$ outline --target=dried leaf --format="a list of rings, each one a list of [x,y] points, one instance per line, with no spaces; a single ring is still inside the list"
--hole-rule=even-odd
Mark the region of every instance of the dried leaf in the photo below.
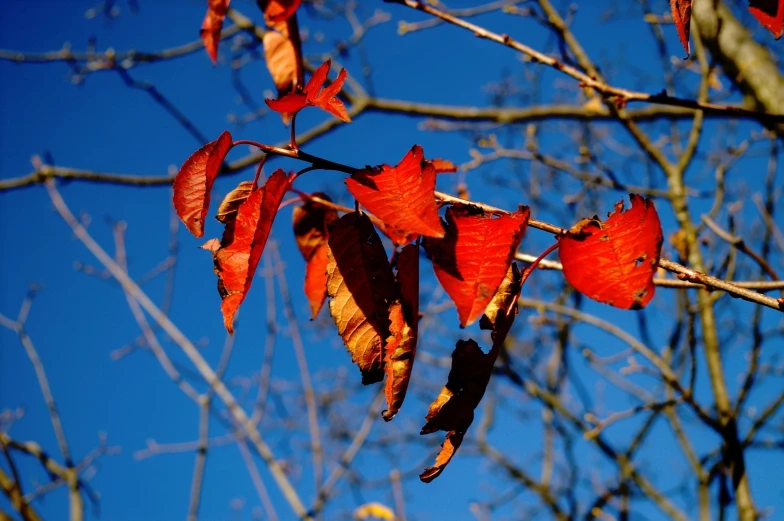
[[[304,82],[304,71],[302,61],[301,43],[296,14],[286,20],[273,24],[270,30],[264,33],[263,42],[267,67],[278,92],[279,98],[293,91]]]
[[[254,189],[254,185],[253,181],[243,181],[234,189],[225,196],[219,207],[216,218],[221,223],[226,224],[230,221],[235,219],[238,208],[248,197]]]
[[[758,21],[761,24],[772,33],[777,40],[781,38],[784,33],[784,0],[749,0],[749,11]]]
[[[381,415],[389,422],[398,412],[405,398],[410,379],[416,352],[419,314],[419,246],[409,245],[402,249],[397,258],[397,284],[398,300],[390,307],[390,335],[385,346],[384,370],[386,374],[385,393],[387,408]]]
[[[362,374],[362,383],[366,385],[383,380],[383,344],[389,336],[389,308],[394,298],[394,278],[381,240],[367,215],[353,211],[343,216],[329,228],[327,277],[327,291],[330,298],[329,309],[352,359],[359,367]]]
[[[341,100],[336,97],[339,93],[346,78],[346,70],[342,69],[333,83],[326,88],[322,88],[325,82],[331,67],[331,60],[327,60],[316,70],[311,78],[301,91],[292,91],[273,100],[267,98],[266,103],[272,110],[284,114],[294,114],[307,106],[314,106],[322,109],[345,122],[351,121],[346,109]]]
[[[295,13],[301,3],[301,0],[258,0],[257,4],[264,14],[266,23],[271,26],[276,23],[285,21]]]
[[[306,261],[306,272],[304,286],[304,291],[311,306],[311,318],[315,318],[320,310],[326,298],[326,283],[327,247],[328,227],[338,219],[337,212],[313,200],[308,200],[293,210],[293,224],[294,232],[299,249]],[[312,195],[328,201],[332,200],[325,194],[318,192]]]
[[[459,171],[459,167],[452,162],[448,160],[438,158],[436,159],[428,160],[435,170],[437,174],[448,173],[454,173]]]
[[[663,240],[662,231],[658,215],[652,201],[637,194],[630,194],[632,208],[624,212],[624,204],[621,200],[605,222],[597,219],[585,219],[559,239],[559,254],[566,280],[580,292],[595,300],[625,309],[641,309],[653,298],[655,287],[652,280],[657,267]]]
[[[473,422],[475,409],[480,403],[490,379],[492,369],[499,352],[495,347],[486,355],[474,340],[459,340],[452,355],[452,364],[447,383],[430,406],[426,419],[426,423],[419,434],[427,434],[441,430],[449,432],[435,465],[427,469],[419,476],[422,481],[429,481],[438,476],[449,461],[462,440],[463,435]]]
[[[522,287],[522,275],[518,268],[516,263],[512,262],[503,280],[480,321],[480,328],[492,331],[491,336],[494,348],[500,348],[509,332],[518,312],[518,301]]]
[[[208,9],[202,24],[200,35],[204,43],[206,49],[213,63],[217,63],[217,50],[223,24],[229,6],[230,0],[208,0]]]
[[[226,155],[232,146],[232,136],[228,131],[224,131],[218,139],[203,146],[186,160],[181,167],[173,183],[174,194],[173,201],[176,212],[189,231],[196,237],[202,237],[204,233],[204,222],[209,209],[211,190]]]
[[[438,280],[455,303],[462,328],[477,320],[492,299],[505,276],[518,246],[525,232],[530,214],[528,207],[523,206],[516,212],[493,218],[472,206],[449,207],[446,213],[446,236],[442,239],[426,238],[423,244],[428,255],[431,259]]]
[[[233,334],[233,323],[235,314],[250,288],[257,267],[267,241],[276,214],[283,197],[291,184],[283,169],[278,169],[270,177],[264,186],[252,192],[248,198],[240,205],[234,220],[228,221],[220,247],[214,254],[215,271],[218,277],[218,290],[223,300],[221,306],[227,331]]]
[[[692,7],[692,0],[670,0],[671,13],[673,21],[676,26],[679,38],[688,56],[690,53],[689,35],[690,33],[690,23]]]
[[[375,168],[358,171],[346,180],[349,191],[360,203],[381,220],[391,226],[405,232],[440,238],[444,236],[444,231],[440,221],[434,193],[436,178],[436,169],[424,160],[422,147],[415,145],[395,167],[385,165]]]
[[[211,253],[215,253],[220,247],[220,240],[216,238],[210,239],[200,246],[200,248],[211,252]]]

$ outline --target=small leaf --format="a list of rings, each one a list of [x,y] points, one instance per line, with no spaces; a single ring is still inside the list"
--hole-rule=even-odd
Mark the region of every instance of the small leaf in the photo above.
[[[308,200],[293,210],[293,227],[298,247],[307,264],[304,287],[304,291],[311,308],[311,319],[315,318],[320,310],[326,298],[326,283],[327,247],[328,227],[338,219],[337,212],[313,200]],[[332,200],[324,193],[317,192],[312,195],[328,201]]]
[[[233,333],[233,323],[235,314],[251,286],[254,275],[265,246],[280,203],[291,183],[282,169],[278,169],[270,177],[264,186],[252,192],[248,198],[240,205],[234,219],[227,222],[220,248],[214,254],[215,271],[218,277],[218,289],[222,299],[221,309],[223,313],[225,327],[229,333]]]
[[[772,33],[777,40],[781,38],[784,33],[784,0],[749,0],[749,10],[756,20]]]
[[[430,406],[426,419],[426,423],[419,434],[427,434],[441,430],[449,432],[435,466],[427,469],[419,476],[422,481],[430,481],[439,475],[451,458],[462,440],[464,434],[473,422],[475,409],[480,403],[490,379],[493,367],[499,351],[496,346],[486,355],[474,340],[459,340],[452,355],[452,364],[447,383]]]
[[[663,238],[660,221],[652,201],[637,194],[630,194],[632,208],[624,212],[623,200],[616,204],[614,211],[607,220],[602,222],[597,219],[584,219],[559,239],[559,255],[567,281],[576,289],[590,298],[624,309],[641,309],[653,298],[655,287],[652,280],[658,264]]]
[[[434,193],[436,177],[435,168],[424,160],[422,147],[415,145],[395,167],[385,165],[375,168],[358,171],[346,180],[349,191],[361,204],[385,223],[406,232],[439,238],[444,236],[444,231],[440,221]]]
[[[175,178],[173,185],[174,192],[173,201],[176,212],[189,231],[196,237],[202,237],[204,233],[204,222],[209,209],[211,190],[226,155],[232,146],[232,137],[228,131],[224,131],[218,139],[203,146],[184,162]]]
[[[492,331],[491,336],[494,348],[501,348],[510,330],[518,312],[518,301],[522,287],[522,275],[518,268],[513,261],[495,295],[486,309],[484,314],[480,320],[480,328]]]
[[[690,53],[689,35],[690,33],[690,25],[692,6],[692,0],[670,0],[671,14],[678,33],[678,36],[688,56]]]
[[[384,378],[383,361],[383,343],[389,336],[389,309],[394,297],[394,279],[383,245],[368,216],[357,211],[343,216],[329,228],[327,277],[327,291],[330,298],[329,309],[344,343],[362,374],[362,383],[366,385],[380,381]]]
[[[390,421],[398,412],[405,398],[410,379],[416,352],[419,314],[419,246],[409,245],[402,249],[397,258],[397,281],[398,301],[394,303],[390,309],[390,336],[385,346],[384,370],[386,374],[385,393],[388,408],[381,414],[386,421]]]
[[[393,510],[380,503],[374,502],[365,504],[357,508],[354,512],[354,518],[361,521],[372,519],[378,519],[384,521],[396,521],[396,517]]]
[[[254,185],[253,181],[243,181],[234,189],[225,196],[219,207],[216,218],[221,223],[226,224],[236,218],[236,214],[239,207],[248,197],[254,189]]]
[[[220,247],[220,240],[216,238],[210,239],[200,246],[200,248],[211,252],[211,253],[215,253]]]
[[[302,60],[301,42],[296,14],[284,21],[274,23],[271,29],[264,33],[263,42],[266,64],[278,92],[279,98],[293,91],[304,82],[304,76]]]
[[[302,0],[259,0],[258,4],[264,14],[266,23],[271,26],[279,22],[283,22],[290,18],[297,10]]]
[[[437,159],[428,160],[435,170],[437,174],[448,173],[454,173],[459,171],[459,167],[452,162],[448,160],[442,159],[437,158]]]
[[[462,328],[477,320],[492,299],[505,276],[526,229],[530,213],[528,207],[521,206],[518,211],[495,218],[469,206],[455,206],[446,211],[446,236],[442,239],[426,238],[423,245],[432,262],[438,280],[455,303]]]
[[[266,103],[272,110],[284,114],[294,114],[307,106],[314,106],[322,109],[345,122],[350,122],[351,120],[343,103],[337,97],[347,76],[345,68],[341,70],[336,80],[328,87],[322,88],[331,67],[331,60],[326,60],[315,72],[304,88],[300,91],[293,91],[274,99],[267,99]]]
[[[223,24],[229,6],[230,0],[208,0],[208,10],[203,21],[200,34],[208,54],[214,64],[217,62],[217,50]]]

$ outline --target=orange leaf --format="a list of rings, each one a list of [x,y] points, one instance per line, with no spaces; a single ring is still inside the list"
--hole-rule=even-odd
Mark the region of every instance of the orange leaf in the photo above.
[[[204,233],[204,221],[209,210],[210,194],[212,187],[226,155],[232,146],[232,137],[228,131],[224,131],[218,139],[203,146],[185,161],[176,176],[173,185],[174,192],[173,201],[176,212],[189,231],[197,237],[202,237]]]
[[[436,466],[425,470],[420,476],[421,481],[429,481],[438,476],[449,461],[462,440],[462,436],[473,422],[475,409],[480,403],[490,379],[493,367],[499,351],[496,347],[485,355],[474,340],[459,340],[452,355],[452,365],[447,382],[436,399],[430,406],[426,418],[426,423],[419,434],[427,434],[441,430],[448,431],[447,439],[436,462]],[[454,444],[453,435],[459,435],[459,440]]]
[[[438,238],[444,237],[444,230],[438,215],[438,209],[434,194],[436,178],[436,169],[424,160],[422,147],[415,145],[395,167],[384,165],[376,168],[360,170],[347,179],[346,183],[351,194],[366,208],[385,223],[402,231]]]
[[[614,212],[608,215],[608,219],[602,222],[597,218],[584,220],[559,239],[559,254],[567,281],[576,289],[592,299],[624,309],[641,309],[653,298],[655,288],[652,279],[657,267],[663,239],[660,221],[652,201],[637,194],[630,194],[632,208],[624,212],[623,200],[616,204]]]
[[[749,0],[749,10],[754,17],[766,28],[773,34],[776,39],[780,39],[784,33],[784,0]]]
[[[330,297],[329,308],[343,341],[362,374],[362,383],[366,385],[380,381],[384,378],[383,361],[383,343],[389,336],[389,308],[393,301],[395,289],[393,275],[381,240],[367,215],[356,211],[343,216],[329,228],[327,276],[327,292]]]
[[[292,91],[273,100],[267,98],[266,103],[272,110],[284,114],[294,114],[307,106],[313,106],[321,108],[341,120],[347,122],[351,121],[344,105],[336,96],[341,90],[347,74],[345,69],[341,70],[336,80],[328,87],[322,88],[331,67],[331,60],[326,60],[315,72],[304,88],[300,91]]]
[[[462,442],[464,434],[453,431],[449,431],[446,436],[445,440],[437,456],[434,466],[428,467],[420,474],[420,480],[428,484],[441,474],[452,458]]]
[[[386,421],[390,421],[398,412],[405,398],[416,353],[419,313],[419,246],[409,245],[402,249],[397,258],[397,285],[399,301],[394,303],[390,309],[390,336],[385,346],[384,370],[386,374],[385,393],[388,408],[381,414]]]
[[[673,21],[676,26],[679,38],[687,54],[690,54],[689,33],[690,35],[690,23],[692,7],[692,0],[670,0],[671,13]]]
[[[213,63],[217,62],[217,49],[221,34],[222,26],[229,6],[230,0],[208,0],[208,9],[202,24],[200,35],[204,43],[206,49]]]
[[[446,213],[446,236],[442,239],[426,238],[423,244],[432,262],[437,278],[456,305],[462,328],[479,318],[492,299],[505,276],[526,229],[530,213],[528,207],[523,206],[516,212],[493,218],[472,206],[449,207]]]
[[[326,298],[326,279],[328,226],[335,222],[338,218],[337,212],[313,200],[308,200],[293,210],[293,226],[297,244],[306,262],[306,270],[304,290],[311,307],[311,318],[315,318],[320,310]],[[326,194],[318,192],[313,195],[325,200],[332,201]]]
[[[283,169],[278,169],[270,177],[264,186],[252,192],[248,198],[240,205],[234,219],[228,222],[221,242],[221,246],[214,254],[215,271],[218,277],[218,290],[223,300],[221,306],[227,331],[233,334],[233,323],[235,314],[250,288],[257,267],[267,241],[276,214],[283,197],[291,184]]]
[[[301,43],[296,14],[285,20],[274,24],[271,29],[264,33],[263,42],[267,67],[278,92],[279,98],[293,91],[304,82],[304,75],[302,61]]]
[[[434,168],[437,174],[446,173],[454,173],[459,171],[459,167],[452,162],[448,160],[442,159],[438,159],[427,160]]]
[[[285,21],[295,13],[301,3],[301,0],[260,0],[258,3],[264,14],[266,23],[271,26],[276,23]]]

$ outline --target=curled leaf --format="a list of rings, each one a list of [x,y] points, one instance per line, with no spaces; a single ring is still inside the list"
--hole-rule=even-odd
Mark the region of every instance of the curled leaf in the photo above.
[[[316,70],[311,78],[301,91],[291,91],[273,100],[267,98],[266,103],[272,110],[284,114],[294,114],[307,106],[314,106],[322,109],[345,122],[350,122],[351,120],[342,101],[336,97],[339,93],[346,78],[346,70],[342,69],[333,83],[327,87],[323,88],[331,66],[331,60],[327,60]]]
[[[221,223],[226,224],[230,221],[235,219],[239,207],[249,196],[254,189],[254,185],[253,181],[243,181],[234,189],[225,196],[219,207],[216,218]]]
[[[330,313],[347,348],[362,374],[362,383],[366,385],[383,380],[383,345],[389,334],[389,308],[394,298],[394,278],[381,240],[367,215],[353,211],[343,216],[329,228],[327,276],[327,293],[331,299],[329,303]]]
[[[690,23],[692,7],[692,0],[670,0],[670,5],[672,18],[677,30],[679,38],[688,56],[690,53],[689,35],[690,33]]]
[[[512,262],[502,282],[493,298],[487,307],[484,314],[480,320],[480,328],[492,331],[491,336],[494,348],[501,348],[510,330],[518,312],[518,301],[522,287],[522,275],[518,268],[516,263]]]
[[[432,262],[437,278],[456,305],[462,327],[469,325],[479,318],[492,299],[505,276],[526,229],[530,213],[528,207],[521,206],[518,211],[495,218],[469,206],[449,207],[446,213],[446,235],[441,239],[426,238],[423,244]]]
[[[749,0],[749,10],[756,20],[772,33],[777,40],[781,38],[784,33],[784,0]]]
[[[223,313],[225,327],[229,333],[233,333],[233,323],[235,314],[251,286],[254,275],[268,238],[276,214],[283,197],[291,184],[283,169],[278,169],[270,177],[264,186],[254,191],[240,205],[233,220],[228,221],[221,243],[221,247],[214,253],[215,271],[218,277],[218,289],[222,299],[221,309]]]
[[[196,237],[202,237],[204,233],[204,222],[209,209],[211,190],[226,155],[232,146],[232,136],[228,131],[224,131],[218,139],[205,145],[189,157],[182,165],[173,183],[173,201],[176,212],[189,231]]]
[[[425,468],[419,477],[422,482],[429,483],[439,476],[450,462],[463,440],[464,434],[449,430],[443,443],[433,466]]]
[[[208,9],[202,24],[200,35],[203,41],[208,54],[214,64],[217,62],[217,49],[221,34],[223,23],[229,6],[230,0],[208,0]]]
[[[439,238],[444,236],[444,231],[440,221],[434,193],[436,177],[436,170],[430,163],[424,160],[422,147],[415,145],[395,167],[384,165],[377,168],[360,170],[347,179],[346,183],[351,194],[366,208],[385,223],[404,232]]]
[[[311,307],[311,318],[315,318],[320,310],[326,298],[326,286],[327,247],[328,227],[338,219],[337,212],[313,200],[308,200],[293,210],[293,227],[298,247],[306,263],[306,272],[304,286],[304,290]],[[328,201],[332,201],[326,194],[318,192],[312,195]]]
[[[293,91],[304,82],[304,76],[302,58],[301,42],[296,15],[293,15],[284,21],[274,23],[268,31],[264,33],[263,42],[266,64],[278,92],[279,98]]]
[[[419,246],[410,244],[402,249],[397,258],[397,286],[398,300],[390,308],[390,335],[385,346],[384,369],[386,374],[385,393],[387,408],[381,415],[389,422],[398,412],[405,398],[410,379],[416,352],[419,314]]]
[[[576,289],[592,299],[624,309],[641,309],[653,298],[655,287],[652,280],[658,264],[663,238],[659,217],[651,200],[636,194],[630,194],[632,207],[625,212],[623,201],[618,202],[606,221],[595,219],[584,219],[559,239],[559,255],[567,281]]]

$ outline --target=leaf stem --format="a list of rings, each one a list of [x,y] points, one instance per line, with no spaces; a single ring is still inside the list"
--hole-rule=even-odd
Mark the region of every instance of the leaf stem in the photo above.
[[[527,279],[536,268],[541,261],[547,256],[554,251],[559,247],[559,242],[556,242],[539,255],[524,271],[521,278],[521,287],[524,285]]]

